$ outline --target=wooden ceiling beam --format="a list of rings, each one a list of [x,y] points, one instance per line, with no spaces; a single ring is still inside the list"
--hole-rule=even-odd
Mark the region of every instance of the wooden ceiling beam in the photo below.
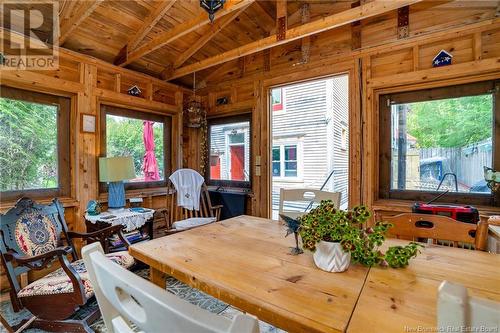
[[[207,13],[203,13],[191,20],[184,22],[165,32],[159,35],[135,50],[127,50],[126,54],[120,57],[115,61],[115,65],[124,66],[131,63],[136,60],[189,33],[205,25],[211,23]],[[256,0],[229,0],[221,10],[216,13],[216,17],[220,18],[254,2]]]
[[[224,28],[241,14],[250,4],[249,4],[232,13],[221,18],[217,17],[213,25],[209,26],[203,33],[201,38],[200,38],[192,45],[178,57],[174,63],[173,67],[178,68],[184,64],[187,60],[199,50],[207,43],[213,38]]]
[[[375,1],[328,16],[322,18],[287,30],[285,39],[279,41],[276,34],[256,41],[192,64],[179,68],[175,71],[170,79],[178,78],[196,71],[199,71],[240,57],[258,52],[315,34],[330,30],[360,20],[379,15],[395,10],[406,5],[411,5],[425,0],[403,0],[395,1],[375,0]]]
[[[60,23],[60,30],[59,45],[61,45],[66,41],[69,36],[86,18],[90,16],[103,0],[93,0],[89,1],[83,1],[79,2],[79,7],[74,11],[65,17],[63,17]]]
[[[145,37],[152,29],[163,17],[171,7],[175,4],[176,0],[168,0],[166,1],[161,1],[157,8],[154,9],[146,19],[144,23],[136,33],[128,40],[127,47],[129,50],[133,50]]]
[[[285,0],[281,0],[276,2],[276,29],[277,39],[279,40],[283,40],[286,38],[287,24],[287,1]]]

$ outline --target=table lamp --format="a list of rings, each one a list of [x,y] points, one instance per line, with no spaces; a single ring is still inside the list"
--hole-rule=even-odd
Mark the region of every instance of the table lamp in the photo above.
[[[125,207],[125,195],[124,180],[134,179],[136,176],[132,157],[128,156],[121,157],[103,157],[99,158],[99,180],[102,182],[108,182],[108,208],[113,209],[117,209]]]

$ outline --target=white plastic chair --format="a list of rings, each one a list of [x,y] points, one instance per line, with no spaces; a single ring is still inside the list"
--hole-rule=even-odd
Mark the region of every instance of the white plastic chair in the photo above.
[[[141,331],[148,333],[157,333],[161,332],[170,333],[259,333],[258,320],[252,316],[239,313],[233,320],[210,313],[175,296],[114,263],[104,256],[101,245],[97,242],[86,246],[82,250],[82,255],[92,283],[99,306],[108,332],[130,333],[134,332],[129,323],[135,324]]]
[[[307,213],[304,208],[309,209],[313,207],[312,204],[319,203],[323,200],[332,200],[335,207],[339,209],[341,197],[341,192],[332,192],[309,189],[288,189],[280,188],[279,214],[283,214],[292,218],[297,218]],[[295,202],[297,207],[295,210],[291,209],[291,202]]]
[[[496,330],[500,327],[500,303],[485,299],[469,296],[466,288],[462,285],[452,283],[447,281],[443,281],[438,290],[437,317],[438,321],[436,326],[444,332],[450,327],[467,328],[472,332],[476,329],[480,332],[480,328]]]

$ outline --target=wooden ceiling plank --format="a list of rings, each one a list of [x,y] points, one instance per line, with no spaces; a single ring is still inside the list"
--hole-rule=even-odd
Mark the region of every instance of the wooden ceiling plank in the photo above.
[[[124,66],[138,59],[187,34],[205,25],[211,23],[207,14],[202,12],[198,17],[175,26],[174,28],[159,35],[143,45],[134,50],[128,51],[126,57],[122,57],[119,61],[115,62],[115,65]],[[217,12],[216,16],[220,18],[251,3],[256,0],[231,0],[233,1],[228,1],[223,9]]]
[[[293,41],[308,36],[336,28],[360,20],[379,15],[392,11],[404,6],[418,3],[425,0],[407,0],[393,1],[375,0],[375,1],[328,16],[322,18],[287,30],[285,40],[278,40],[276,35],[270,36],[203,60],[180,68],[174,71],[173,75],[170,79],[178,78],[196,71],[199,71],[234,59]]]
[[[194,44],[181,54],[174,63],[174,68],[178,68],[182,65],[193,55],[214,37],[224,28],[243,12],[250,4],[249,4],[232,13],[221,18],[217,18],[217,19],[213,25],[209,26],[207,30],[203,33],[201,38],[197,40]]]
[[[141,27],[129,40],[126,47],[130,50],[134,50],[137,46],[151,30],[163,17],[171,7],[175,4],[176,0],[170,0],[166,1],[161,1],[157,8],[148,16]]]
[[[90,16],[103,0],[94,0],[90,1],[83,1],[79,2],[80,5],[76,11],[73,11],[72,16],[71,14],[61,20],[60,25],[60,32],[59,45],[62,45],[66,41],[69,36],[86,18]]]

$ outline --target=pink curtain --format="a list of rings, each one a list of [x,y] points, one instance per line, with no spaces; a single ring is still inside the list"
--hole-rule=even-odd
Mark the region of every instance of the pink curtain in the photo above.
[[[154,122],[150,121],[144,121],[143,133],[143,137],[145,149],[145,153],[144,157],[143,166],[144,177],[145,181],[153,181],[160,180],[158,165],[155,154],[154,150],[155,150],[154,136],[153,131],[153,126]]]

